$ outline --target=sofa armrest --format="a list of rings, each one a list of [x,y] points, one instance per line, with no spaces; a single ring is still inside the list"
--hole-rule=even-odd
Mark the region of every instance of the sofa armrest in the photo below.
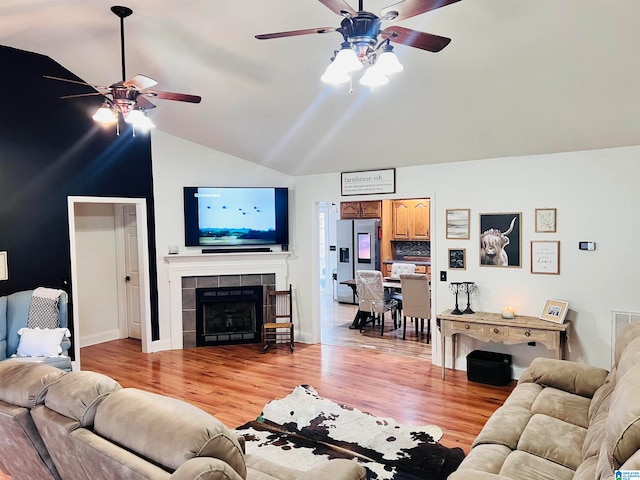
[[[243,480],[241,476],[229,465],[225,462],[219,459],[212,457],[196,457],[188,460],[179,467],[170,477],[171,480],[191,480],[195,479],[202,480]]]
[[[482,471],[473,469],[465,469],[463,468],[452,473],[446,480],[515,480],[513,478],[497,474]]]
[[[536,358],[522,375],[518,383],[530,382],[555,388],[585,397],[591,398],[595,392],[605,381],[608,371],[604,369],[581,363],[547,358]]]
[[[329,479],[336,480],[366,480],[366,469],[354,460],[340,459],[334,459],[323,463],[301,474],[296,480],[325,480]]]

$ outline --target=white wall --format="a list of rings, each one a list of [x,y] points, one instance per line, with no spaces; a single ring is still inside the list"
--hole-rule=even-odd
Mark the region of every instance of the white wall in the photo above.
[[[168,269],[164,258],[168,253],[168,245],[178,245],[181,253],[192,252],[200,252],[202,248],[184,247],[183,186],[258,186],[293,187],[292,177],[252,163],[158,131],[153,131],[152,142],[156,238],[158,277],[160,336],[165,348],[171,348],[167,343],[170,337],[170,316]],[[295,231],[290,230],[290,249],[295,248]],[[291,197],[294,192],[290,191],[290,211],[295,211],[295,206]]]
[[[640,235],[640,224],[636,210],[640,202],[640,191],[636,186],[640,171],[640,147],[623,148],[573,153],[498,159],[396,169],[397,197],[420,195],[432,197],[432,256],[434,276],[434,311],[441,311],[453,307],[453,296],[448,289],[448,283],[439,282],[437,272],[447,268],[447,248],[467,248],[467,270],[448,272],[448,281],[475,281],[480,290],[472,299],[472,308],[478,311],[499,311],[508,303],[520,314],[538,316],[546,299],[561,299],[570,302],[568,320],[572,321],[569,358],[609,368],[610,362],[611,310],[640,311],[640,297],[637,293],[637,273],[640,269],[640,256],[635,250],[635,241]],[[299,285],[305,329],[314,330],[311,320],[317,316],[317,293],[308,280],[317,277],[314,264],[315,240],[301,241],[314,227],[314,204],[318,201],[340,201],[340,175],[336,174],[296,177],[296,208],[294,224],[299,239],[292,267],[294,274],[293,283]],[[479,213],[522,212],[522,268],[479,267]],[[530,273],[529,248],[530,240],[561,240],[560,275],[535,275]],[[463,369],[466,354],[476,348],[513,353],[515,366],[527,366],[535,356],[553,356],[552,352],[541,346],[486,344],[465,338],[456,364]],[[449,208],[471,208],[471,240],[446,240],[445,211]],[[542,207],[557,208],[557,234],[535,234],[534,209]],[[578,241],[596,241],[597,249],[593,252],[578,251]],[[440,364],[436,340],[434,360]]]
[[[572,323],[569,358],[609,368],[610,360],[611,310],[640,311],[640,298],[637,294],[636,272],[640,271],[640,256],[634,250],[635,239],[640,238],[640,226],[635,209],[640,203],[640,191],[636,186],[640,171],[640,146],[625,148],[486,160],[396,169],[396,194],[379,198],[426,196],[432,198],[432,260],[434,273],[447,268],[447,248],[467,248],[467,270],[449,272],[448,281],[475,281],[480,291],[472,298],[472,307],[478,311],[500,311],[505,304],[513,306],[518,314],[538,316],[546,299],[552,298],[569,301],[570,307],[568,318]],[[319,291],[318,286],[316,204],[320,202],[340,202],[340,174],[291,177],[160,132],[153,132],[153,151],[160,327],[161,339],[169,339],[169,316],[167,270],[164,260],[168,245],[180,245],[183,252],[182,187],[186,185],[272,185],[293,188],[291,205],[290,278],[297,291],[297,300],[301,323],[298,338],[319,341]],[[479,213],[522,212],[522,268],[479,267]],[[529,248],[530,240],[561,240],[560,276],[530,274]],[[465,354],[476,348],[513,353],[516,367],[524,367],[536,356],[552,356],[552,352],[541,346],[486,344],[465,338],[456,364],[463,369]],[[445,210],[451,208],[471,208],[471,239],[464,241],[446,240]],[[557,208],[557,234],[536,234],[533,221],[535,208]],[[436,275],[433,294],[434,310],[441,311],[453,307],[453,298],[446,283],[438,281]],[[598,248],[593,252],[578,251],[578,241],[595,241]],[[436,339],[433,360],[440,363]]]
[[[79,309],[78,316],[80,347],[118,338],[118,302],[117,289],[115,216],[113,204],[77,203],[75,209],[77,279],[76,280],[79,300],[78,305]]]

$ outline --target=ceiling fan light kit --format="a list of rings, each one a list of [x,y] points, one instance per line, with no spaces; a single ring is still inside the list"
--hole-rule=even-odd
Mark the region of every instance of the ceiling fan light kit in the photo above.
[[[321,81],[335,85],[350,82],[352,73],[368,65],[359,83],[371,88],[389,83],[389,76],[404,70],[393,50],[392,42],[438,53],[451,42],[449,38],[401,27],[394,26],[381,30],[382,22],[409,18],[457,2],[461,0],[402,0],[383,9],[379,16],[363,10],[363,0],[359,0],[359,10],[355,11],[343,0],[318,0],[335,13],[344,17],[339,28],[325,27],[257,35],[256,38],[262,40],[312,34],[321,34],[336,31],[342,34],[344,40],[339,51],[335,52],[331,62],[321,77]]]

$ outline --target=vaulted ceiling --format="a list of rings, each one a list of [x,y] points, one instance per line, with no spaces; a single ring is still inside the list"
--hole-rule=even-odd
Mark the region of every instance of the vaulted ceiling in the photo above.
[[[466,0],[396,23],[402,26],[451,38],[451,43],[438,54],[400,45],[394,49],[405,68],[386,85],[372,91],[354,82],[352,93],[347,86],[329,87],[318,80],[343,38],[338,32],[258,41],[255,34],[318,27],[338,27],[342,19],[317,0],[130,0],[1,0],[0,5],[0,44],[47,55],[89,83],[107,85],[121,80],[119,19],[110,12],[111,5],[128,5],[135,13],[125,20],[127,77],[141,73],[158,80],[157,89],[202,95],[201,105],[158,100],[150,115],[159,130],[292,175],[346,171],[636,145],[640,144],[640,0]],[[364,0],[364,9],[376,13],[395,0]],[[11,75],[10,66],[3,66],[0,75]],[[348,3],[357,10],[357,0]]]

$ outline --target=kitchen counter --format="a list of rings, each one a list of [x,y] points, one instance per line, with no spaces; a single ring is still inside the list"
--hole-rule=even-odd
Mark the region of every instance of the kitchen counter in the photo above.
[[[413,260],[397,259],[395,260],[386,260],[382,261],[383,264],[404,263],[411,263],[411,264],[428,266],[432,265],[430,259],[420,260]]]

